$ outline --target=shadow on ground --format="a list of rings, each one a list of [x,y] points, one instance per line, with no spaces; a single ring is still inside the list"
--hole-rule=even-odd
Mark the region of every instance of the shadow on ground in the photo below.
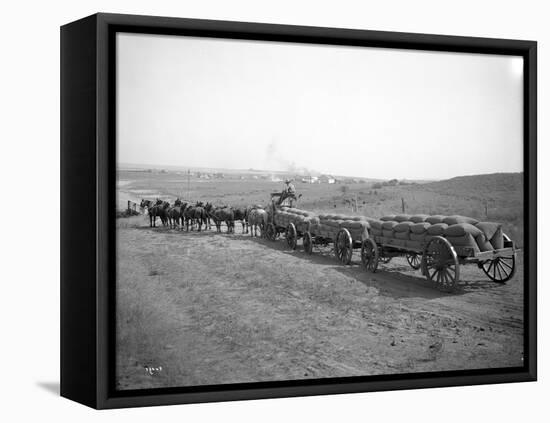
[[[60,383],[56,381],[54,382],[37,382],[36,385],[40,388],[56,396],[60,396]]]

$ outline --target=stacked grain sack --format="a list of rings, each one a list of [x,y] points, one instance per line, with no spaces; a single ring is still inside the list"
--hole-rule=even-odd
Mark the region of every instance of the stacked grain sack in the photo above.
[[[434,237],[439,236],[445,237],[454,247],[470,247],[474,253],[504,248],[504,242],[501,224],[492,222],[480,222],[473,218],[456,215],[451,216],[435,215],[389,215],[382,217],[378,222],[371,222],[371,234],[376,237],[382,237],[386,239],[378,239],[379,242],[406,246],[412,248],[420,248]],[[394,242],[390,240],[400,240]]]
[[[319,220],[319,224],[312,228],[312,232],[316,235],[328,238],[334,239],[341,229],[347,229],[354,241],[361,241],[369,237],[370,221],[374,221],[376,220],[363,216],[350,216],[338,214],[322,214],[318,216]]]
[[[307,211],[288,207],[284,206],[279,209],[276,209],[274,216],[274,221],[277,226],[286,228],[290,223],[293,223],[299,232],[304,232],[308,230],[310,224],[318,221],[317,217],[314,213]]]

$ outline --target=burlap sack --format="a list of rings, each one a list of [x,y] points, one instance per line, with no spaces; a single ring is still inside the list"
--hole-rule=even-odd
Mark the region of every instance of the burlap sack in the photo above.
[[[490,239],[490,243],[492,244],[495,249],[500,249],[504,248],[504,240],[503,235],[502,228],[499,228],[495,233],[493,237]]]
[[[393,231],[401,233],[404,232],[408,233],[410,231],[410,227],[414,224],[412,222],[408,221],[404,221],[400,223],[399,223],[393,227]]]
[[[491,222],[477,222],[479,223],[475,224],[476,228],[480,229],[486,236],[489,239],[493,238],[494,234],[503,226],[499,223]]]
[[[382,224],[382,228],[385,230],[392,230],[398,223],[394,221],[386,221]]]
[[[484,233],[486,238],[491,244],[493,248],[491,249],[500,249],[504,247],[504,242],[502,232],[502,226],[500,223],[490,222],[480,222],[474,225]]]
[[[411,216],[410,215],[402,214],[400,215],[396,215],[395,217],[395,221],[400,222],[410,221]]]
[[[444,231],[444,236],[462,236],[468,233],[472,235],[474,238],[479,236],[483,232],[475,226],[467,223],[460,223],[458,224],[454,224],[447,227]]]
[[[416,223],[425,222],[429,215],[425,215],[421,214],[419,215],[415,215],[411,216],[409,220],[414,223]]]
[[[428,223],[426,222],[419,222],[421,223],[416,223],[410,226],[410,232],[416,234],[425,234],[428,228],[428,227],[432,226]]]
[[[373,220],[369,221],[369,223],[372,229],[375,229],[373,228],[380,229],[381,231],[382,227],[383,221],[377,220]]]
[[[444,235],[444,231],[448,226],[447,224],[441,223],[436,223],[438,224],[433,224],[427,228],[427,231],[429,235],[436,236],[442,236]]]
[[[433,216],[428,216],[425,221],[433,225],[435,224],[442,223],[443,223],[443,218],[444,220],[446,216],[440,215],[431,215]]]
[[[448,216],[443,219],[443,223],[445,223],[449,225],[453,225],[463,223],[468,223],[474,225],[479,222],[479,221],[473,218],[458,215],[454,215],[452,216]]]
[[[387,215],[380,218],[380,220],[385,221],[395,221],[395,215]]]
[[[350,229],[350,228],[355,229],[361,229],[369,226],[367,222],[363,221],[354,221],[346,220],[348,221],[344,221],[341,225],[341,227],[344,227]]]
[[[481,234],[475,238],[477,244],[481,252],[482,251],[490,251],[494,250],[492,245],[483,232],[481,232]]]
[[[384,237],[393,238],[394,231],[390,229],[383,229],[382,232],[382,234]]]

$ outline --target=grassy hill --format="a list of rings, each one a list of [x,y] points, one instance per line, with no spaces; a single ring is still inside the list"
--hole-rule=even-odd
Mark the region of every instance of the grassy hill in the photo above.
[[[350,212],[351,205],[356,200],[359,207],[357,213],[375,217],[391,214],[402,213],[402,198],[405,204],[405,212],[411,214],[437,214],[450,215],[457,214],[470,216],[482,221],[494,221],[503,223],[505,232],[521,246],[523,245],[523,173],[501,173],[497,174],[463,176],[441,181],[420,184],[416,183],[404,185],[386,186],[374,188],[372,184],[367,186],[361,185],[340,185],[336,187],[340,192],[328,198],[303,199],[301,206],[306,209],[322,210],[331,209],[340,212]]]

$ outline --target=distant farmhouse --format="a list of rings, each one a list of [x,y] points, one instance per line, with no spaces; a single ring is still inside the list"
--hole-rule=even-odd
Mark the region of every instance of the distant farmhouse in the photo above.
[[[311,184],[315,183],[319,183],[319,179],[317,176],[313,176],[309,175],[311,176],[306,176],[301,178],[301,182],[304,183],[311,183]]]
[[[336,183],[336,179],[334,176],[330,175],[321,175],[318,179],[320,183],[325,183],[332,184]]]

